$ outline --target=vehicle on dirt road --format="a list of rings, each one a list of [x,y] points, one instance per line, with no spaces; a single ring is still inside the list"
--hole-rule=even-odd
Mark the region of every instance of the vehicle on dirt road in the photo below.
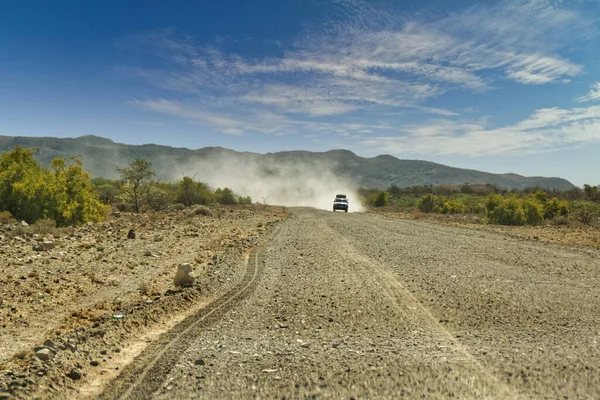
[[[349,212],[348,211],[349,206],[347,196],[344,194],[337,194],[333,204],[333,213],[337,210],[344,210],[345,212]]]

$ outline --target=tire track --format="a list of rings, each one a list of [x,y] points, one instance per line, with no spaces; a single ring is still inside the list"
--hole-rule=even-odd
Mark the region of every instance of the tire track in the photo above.
[[[108,386],[100,396],[101,399],[147,399],[160,388],[169,372],[176,364],[180,356],[205,328],[216,322],[228,311],[254,291],[257,286],[263,271],[263,247],[252,252],[246,264],[246,272],[243,279],[239,284],[224,295],[184,320],[174,328],[164,334],[155,342],[150,345],[112,382]],[[277,238],[280,232],[279,226],[272,235],[270,240]]]

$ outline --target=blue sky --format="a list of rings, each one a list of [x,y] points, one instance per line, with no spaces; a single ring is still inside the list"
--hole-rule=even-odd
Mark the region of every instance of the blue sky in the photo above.
[[[525,175],[561,176],[577,184],[600,184],[600,0],[470,1],[249,0],[76,2],[72,1],[0,1],[0,135],[75,137],[91,133],[129,144],[155,143],[190,148],[222,146],[242,151],[268,152],[299,149],[320,151],[343,147],[365,157],[384,154],[494,172],[513,172]]]

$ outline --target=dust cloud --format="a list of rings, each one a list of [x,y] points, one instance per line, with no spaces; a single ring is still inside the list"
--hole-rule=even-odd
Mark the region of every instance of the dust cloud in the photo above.
[[[294,206],[305,206],[332,211],[333,200],[337,194],[347,194],[349,201],[349,212],[358,212],[363,210],[356,188],[346,179],[334,174],[334,163],[311,163],[299,161],[279,161],[273,160],[261,161],[239,157],[211,157],[182,167],[172,179],[177,181],[185,175],[206,183],[213,188],[230,188],[238,195],[251,197],[253,203],[267,203],[271,205]]]

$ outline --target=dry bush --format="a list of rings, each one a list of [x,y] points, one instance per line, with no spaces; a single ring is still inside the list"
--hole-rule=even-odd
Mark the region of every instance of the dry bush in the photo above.
[[[30,234],[31,231],[30,226],[26,226],[19,224],[17,224],[15,228],[8,232],[8,235],[12,237],[22,236],[26,236]]]
[[[17,220],[12,216],[10,212],[6,211],[1,211],[0,214],[0,224],[13,224],[17,222]]]
[[[552,225],[561,226],[568,226],[572,225],[572,221],[567,217],[563,216],[557,216],[550,220]]]
[[[53,235],[56,231],[56,222],[51,219],[39,219],[31,226],[31,230],[33,234],[48,235],[48,234]]]
[[[212,216],[213,213],[212,212],[208,207],[200,205],[196,205],[191,209],[191,213],[194,215],[201,215],[208,216]]]
[[[161,293],[149,282],[144,282],[140,284],[138,288],[138,292],[143,296],[153,297],[154,296],[159,296]]]
[[[185,209],[187,207],[182,203],[176,203],[172,205],[171,204],[170,210],[177,211],[181,211]]]

